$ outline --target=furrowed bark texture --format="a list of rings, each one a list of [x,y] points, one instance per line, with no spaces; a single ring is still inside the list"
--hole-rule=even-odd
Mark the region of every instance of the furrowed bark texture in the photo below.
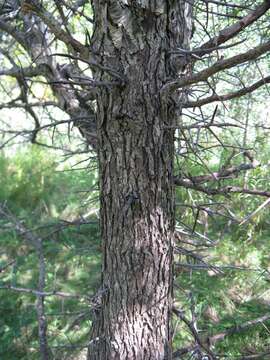
[[[165,102],[160,98],[160,90],[169,78],[175,78],[179,72],[185,72],[185,64],[182,58],[170,58],[170,49],[177,47],[188,47],[191,30],[191,6],[183,1],[112,1],[93,0],[93,6],[95,17],[95,30],[93,35],[94,53],[99,54],[98,61],[120,73],[127,80],[124,86],[100,89],[97,102],[98,111],[97,120],[99,147],[101,206],[101,225],[104,257],[103,268],[101,309],[95,313],[91,344],[88,359],[156,359],[171,359],[171,337],[170,320],[172,300],[172,265],[173,261],[172,234],[174,230],[174,192],[173,181],[174,133],[169,127],[175,124],[179,109],[173,96]],[[107,74],[96,71],[95,76],[97,80],[108,81],[113,79]]]

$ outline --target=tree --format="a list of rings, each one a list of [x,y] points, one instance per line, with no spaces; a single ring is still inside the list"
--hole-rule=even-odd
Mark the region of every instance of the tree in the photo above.
[[[270,41],[266,40],[252,48],[225,58],[219,58],[219,51],[236,44],[224,45],[261,19],[270,7],[270,1],[263,1],[251,10],[248,5],[230,4],[217,1],[132,1],[92,1],[93,20],[89,14],[88,1],[79,1],[72,3],[65,1],[44,2],[33,0],[19,1],[11,0],[2,3],[0,22],[1,37],[13,46],[14,42],[27,59],[22,66],[12,57],[10,49],[1,49],[2,53],[11,64],[11,68],[1,70],[0,75],[15,78],[20,89],[19,96],[0,106],[9,108],[20,107],[25,109],[34,121],[34,129],[24,132],[35,143],[39,143],[38,134],[43,128],[34,107],[57,106],[69,115],[71,120],[81,131],[89,146],[98,153],[100,180],[100,218],[103,246],[103,259],[102,282],[98,295],[99,303],[94,310],[94,319],[88,359],[172,359],[171,319],[173,308],[173,260],[175,232],[175,185],[193,189],[212,195],[240,192],[269,196],[266,192],[233,187],[209,187],[203,185],[215,182],[257,166],[248,152],[245,163],[238,166],[224,166],[220,172],[194,177],[174,174],[175,130],[179,130],[185,141],[190,144],[183,131],[198,127],[207,129],[214,134],[212,128],[233,125],[228,123],[220,124],[215,122],[216,108],[209,121],[198,121],[189,125],[182,125],[179,119],[184,109],[199,107],[214,102],[222,102],[250,93],[270,81],[269,75],[251,84],[226,94],[217,94],[211,83],[213,77],[224,71],[257,59],[266,54],[270,49]],[[191,40],[194,30],[194,12],[198,6],[209,3],[235,10],[234,21],[204,43],[191,50]],[[49,84],[53,94],[53,100],[33,102],[31,98],[31,88],[29,84],[34,77],[41,77],[43,83]],[[86,25],[85,42],[77,41],[75,28],[73,35],[69,24],[70,13],[76,21],[76,13],[80,16],[81,24]],[[213,90],[213,94],[190,101],[197,86],[202,83]],[[208,349],[208,356],[214,359],[214,354]],[[206,7],[207,17],[211,11]],[[68,63],[59,61],[64,58]],[[204,60],[209,60],[206,66]]]

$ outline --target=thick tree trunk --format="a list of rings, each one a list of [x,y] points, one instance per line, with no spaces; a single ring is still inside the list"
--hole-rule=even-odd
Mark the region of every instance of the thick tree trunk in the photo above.
[[[170,322],[172,299],[172,289],[174,213],[173,161],[174,155],[174,132],[172,128],[175,124],[179,110],[173,97],[166,102],[160,97],[160,91],[168,79],[177,76],[178,71],[184,71],[184,58],[176,59],[169,52],[177,47],[187,48],[191,30],[190,5],[182,1],[112,1],[93,0],[96,27],[93,36],[94,52],[101,55],[98,60],[105,67],[109,67],[123,76],[126,83],[120,86],[108,87],[100,91],[97,103],[98,111],[98,124],[101,202],[101,225],[104,257],[103,268],[101,310],[96,312],[97,319],[94,323],[89,358],[102,360],[123,359],[171,359],[171,335]],[[106,81],[115,80],[106,72],[95,73],[97,80]]]

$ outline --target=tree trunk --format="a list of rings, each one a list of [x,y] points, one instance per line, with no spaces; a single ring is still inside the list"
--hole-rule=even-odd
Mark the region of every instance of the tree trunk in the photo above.
[[[101,206],[101,227],[103,246],[103,267],[100,311],[96,311],[89,354],[89,359],[111,360],[116,359],[170,359],[172,350],[170,322],[172,301],[173,264],[174,200],[173,169],[174,149],[174,132],[172,128],[175,124],[180,110],[179,103],[180,96],[171,97],[165,101],[160,94],[163,85],[170,79],[185,71],[185,62],[182,58],[171,55],[170,51],[177,47],[188,48],[191,31],[191,6],[184,1],[179,0],[173,1],[110,1],[94,0],[95,26],[93,37],[93,52],[99,54],[97,59],[103,66],[114,70],[123,77],[124,82],[118,86],[109,85],[99,91],[97,104],[98,116],[97,120],[99,148]],[[111,72],[99,71],[95,73],[96,80],[107,82],[116,81]]]

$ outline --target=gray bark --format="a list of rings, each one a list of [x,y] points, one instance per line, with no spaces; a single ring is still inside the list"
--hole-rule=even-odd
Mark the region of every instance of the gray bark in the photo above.
[[[95,150],[97,142],[96,137],[96,129],[94,111],[89,101],[89,97],[92,101],[91,95],[91,91],[92,90],[78,93],[71,85],[65,83],[72,74],[78,75],[79,69],[75,65],[59,66],[56,61],[56,58],[52,56],[52,51],[50,47],[50,43],[52,39],[48,37],[48,33],[44,24],[39,18],[31,14],[30,16],[26,15],[22,17],[25,35],[21,42],[21,44],[28,53],[32,61],[37,65],[37,69],[42,76],[51,84],[51,88],[58,102],[59,107],[68,114],[83,135],[89,145]],[[22,76],[24,75],[22,71]]]
[[[156,359],[170,359],[172,350],[170,321],[172,301],[173,246],[172,241],[174,229],[174,187],[173,183],[174,133],[172,126],[176,124],[177,116],[181,109],[176,106],[175,98],[171,97],[166,101],[160,97],[160,91],[168,79],[183,75],[186,70],[185,59],[170,56],[170,51],[177,47],[188,48],[191,34],[191,7],[184,1],[102,1],[94,0],[93,5],[95,16],[95,29],[92,41],[98,62],[104,66],[112,68],[124,77],[126,85],[99,90],[97,104],[97,120],[100,173],[101,207],[101,226],[104,262],[103,263],[101,309],[96,310],[88,359]],[[94,77],[99,81],[112,81],[111,75],[97,70]]]

